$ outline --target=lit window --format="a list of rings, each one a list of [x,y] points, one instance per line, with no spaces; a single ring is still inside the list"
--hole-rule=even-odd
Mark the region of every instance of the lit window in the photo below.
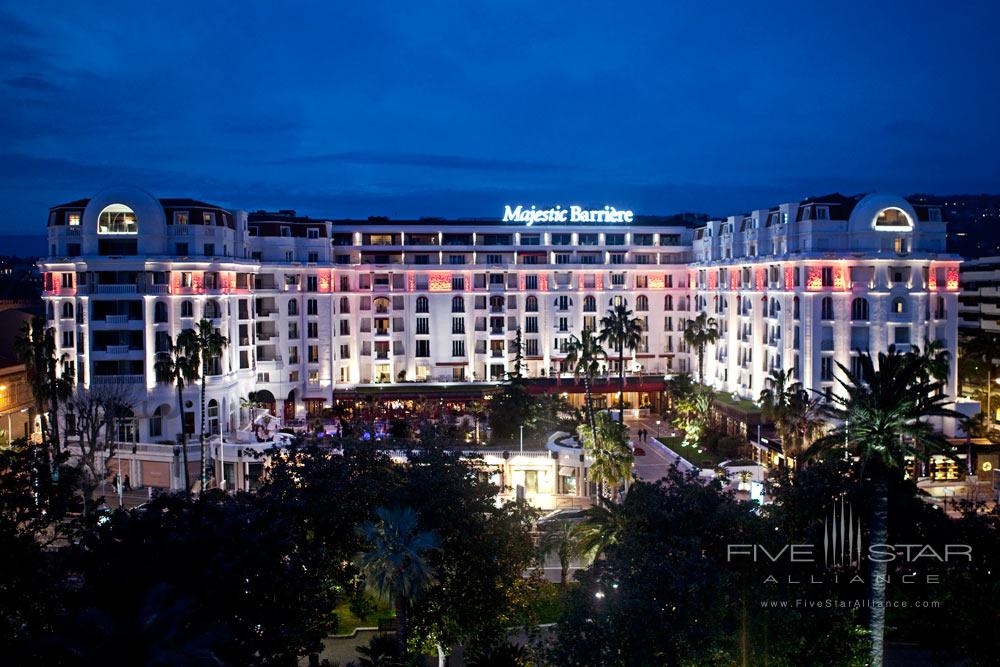
[[[137,234],[137,220],[134,211],[127,206],[120,204],[111,204],[103,209],[99,215],[98,224],[98,234]]]
[[[908,214],[900,208],[890,207],[879,212],[875,218],[874,225],[877,228],[912,228],[912,222]]]
[[[79,226],[81,221],[81,214],[78,212],[72,212],[67,214],[67,220],[69,226]]]
[[[189,212],[185,211],[177,211],[174,215],[174,225],[185,225],[189,224]]]

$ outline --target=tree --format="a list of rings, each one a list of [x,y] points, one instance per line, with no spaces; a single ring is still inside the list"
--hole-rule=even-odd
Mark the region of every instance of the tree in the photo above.
[[[700,385],[690,393],[680,398],[675,405],[675,411],[677,415],[676,425],[685,432],[683,445],[694,447],[700,445],[709,424],[712,402],[712,391],[705,386]]]
[[[438,548],[439,542],[436,533],[418,530],[417,513],[411,508],[396,507],[391,509],[382,507],[375,510],[380,522],[364,522],[358,529],[370,547],[360,555],[359,564],[369,587],[384,598],[391,600],[395,607],[397,627],[397,640],[400,655],[405,656],[408,652],[407,606],[414,598],[419,596],[435,582],[435,575],[427,559],[428,552]]]
[[[598,485],[598,497],[603,497],[607,493],[615,491],[622,485],[626,485],[632,476],[633,453],[629,445],[626,427],[612,419],[606,412],[602,412],[595,421],[595,430],[591,432],[582,426],[578,430],[578,435],[584,450],[593,460],[587,471],[588,479]]]
[[[25,364],[28,383],[32,390],[41,424],[42,446],[47,458],[52,458],[47,449],[51,446],[55,455],[61,452],[61,442],[59,426],[59,403],[67,397],[74,384],[73,374],[68,366],[68,356],[64,354],[57,358],[55,353],[56,347],[54,329],[46,326],[45,320],[37,316],[22,324],[21,333],[15,340],[15,348],[19,358]]]
[[[694,390],[695,384],[689,373],[678,373],[670,377],[666,382],[666,389],[665,389],[670,407],[674,408],[679,401],[685,397],[690,395]]]
[[[107,461],[115,455],[116,448],[115,439],[112,435],[115,420],[124,415],[134,402],[123,385],[100,385],[87,389],[80,386],[67,403],[76,418],[80,454],[79,461],[84,508],[83,513],[85,519],[92,520],[95,500],[94,493],[99,485],[107,476]]]
[[[598,339],[588,330],[584,329],[579,338],[572,334],[565,348],[566,357],[563,362],[572,368],[575,379],[583,378],[585,397],[585,407],[587,420],[594,438],[596,442],[597,435],[591,390],[592,381],[600,371],[601,363],[607,356]]]
[[[207,377],[215,362],[222,355],[228,344],[228,339],[215,328],[209,320],[203,319],[198,322],[197,328],[193,336],[185,337],[183,342],[187,347],[187,354],[194,362],[194,370],[200,377],[201,388],[200,403],[201,420],[200,425],[200,455],[201,459],[200,472],[200,492],[205,492],[207,485],[206,419],[206,409]]]
[[[943,393],[944,382],[929,380],[928,359],[922,355],[901,354],[891,345],[887,353],[879,353],[877,368],[870,354],[860,354],[858,374],[838,363],[842,376],[837,379],[845,394],[834,394],[832,403],[824,410],[838,425],[828,435],[817,440],[805,453],[809,457],[821,456],[829,452],[841,453],[844,448],[860,458],[867,474],[867,481],[873,488],[873,499],[869,512],[869,541],[873,544],[888,544],[888,487],[891,477],[899,476],[907,456],[924,459],[931,454],[944,451],[947,445],[943,436],[924,420],[929,417],[962,417],[957,413],[945,407],[949,401]],[[870,664],[877,667],[883,664],[885,620],[885,594],[887,563],[881,559],[872,561],[870,596],[872,600],[869,621],[871,644]]]
[[[179,333],[176,345],[171,338],[167,336],[167,351],[158,355],[154,367],[157,378],[159,382],[175,384],[177,392],[177,401],[180,424],[179,439],[182,452],[182,456],[185,494],[190,493],[190,484],[187,443],[184,402],[183,392],[186,385],[194,382],[198,377],[197,359],[191,356],[190,351],[195,344],[193,340],[193,330],[188,329]]]
[[[717,321],[702,311],[696,318],[687,320],[683,335],[683,341],[696,350],[698,358],[699,382],[704,384],[704,355],[706,346],[715,343],[719,338],[719,333]]]
[[[622,300],[617,303],[601,320],[601,332],[599,336],[600,341],[612,347],[618,354],[620,381],[621,385],[619,393],[619,421],[624,424],[624,395],[626,387],[626,380],[624,358],[625,350],[632,352],[638,348],[642,340],[643,324],[639,318],[633,317],[633,313]]]
[[[759,398],[764,418],[774,422],[784,454],[793,461],[818,435],[826,424],[820,413],[820,405],[818,399],[811,399],[799,382],[792,382],[794,371],[773,370],[767,382],[767,387],[761,391]]]
[[[556,554],[560,564],[560,585],[565,588],[567,583],[569,570],[572,558],[579,554],[579,540],[573,523],[564,519],[555,519],[545,523],[540,536],[538,546],[541,559],[543,563],[550,554]]]
[[[616,543],[626,528],[626,516],[622,505],[612,502],[600,497],[597,504],[583,512],[583,520],[575,528],[579,552],[581,556],[590,561],[594,561],[600,558],[608,547]]]

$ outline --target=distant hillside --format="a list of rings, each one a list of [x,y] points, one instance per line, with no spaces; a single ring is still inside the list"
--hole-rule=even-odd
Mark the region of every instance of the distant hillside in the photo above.
[[[910,198],[914,201],[940,205],[942,209],[942,217],[948,223],[947,236],[947,250],[968,259],[1000,255],[1000,195],[979,194],[973,195],[938,195],[918,194]]]

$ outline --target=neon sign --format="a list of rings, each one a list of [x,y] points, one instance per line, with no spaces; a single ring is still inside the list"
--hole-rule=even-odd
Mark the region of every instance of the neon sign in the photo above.
[[[554,208],[539,209],[535,206],[525,207],[521,205],[513,206],[505,205],[504,209],[503,222],[520,222],[529,225],[542,222],[561,223],[632,223],[634,218],[633,210],[624,210],[611,206],[605,206],[601,209],[588,209],[574,205],[566,209],[557,204]]]

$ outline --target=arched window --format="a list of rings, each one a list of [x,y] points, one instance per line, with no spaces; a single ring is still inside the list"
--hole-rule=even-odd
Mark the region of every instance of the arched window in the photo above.
[[[287,308],[289,316],[296,316],[298,313],[298,304],[297,299],[293,299],[289,300]]]
[[[769,313],[770,317],[775,318],[780,317],[781,307],[780,302],[775,298],[771,298],[769,305]]]
[[[340,299],[340,314],[346,314],[350,313],[350,302],[348,297],[344,296]]]
[[[375,312],[381,314],[385,314],[389,312],[390,308],[390,300],[386,297],[379,297],[375,298],[373,303]]]
[[[62,305],[62,318],[67,319],[72,319],[74,316],[74,308],[72,302],[64,302]]]
[[[452,306],[451,311],[454,313],[460,313],[464,312],[464,301],[463,297],[459,296],[455,296],[452,300]]]
[[[204,316],[209,319],[221,318],[221,305],[215,300],[205,303]]]
[[[852,301],[851,312],[851,319],[857,321],[869,321],[869,305],[867,299],[860,297],[855,299]]]
[[[425,296],[419,296],[416,301],[416,313],[429,313],[429,299]]]
[[[167,307],[164,302],[156,302],[154,306],[154,323],[166,323],[168,320]]]
[[[879,212],[876,217],[874,223],[874,227],[907,228],[912,227],[912,222],[908,214],[900,208],[894,207],[889,207]]]
[[[163,418],[169,411],[169,407],[165,405],[160,405],[154,411],[149,421],[149,427],[150,437],[162,437],[163,433]]]
[[[193,303],[189,300],[184,300],[181,305],[181,318],[193,318]]]
[[[525,306],[526,312],[538,312],[538,302],[537,297],[533,295],[527,296]]]
[[[830,320],[834,319],[833,302],[831,297],[824,297],[821,302],[821,319],[826,320]]]
[[[51,301],[47,303],[46,310],[46,319],[51,321],[51,320],[55,319],[54,314],[54,306]]]
[[[905,314],[907,311],[907,307],[906,300],[900,297],[898,297],[893,299],[891,307],[891,312],[895,314]]]
[[[98,222],[98,234],[137,234],[137,220],[134,211],[130,208],[122,204],[111,204],[103,209],[99,215]]]
[[[644,295],[639,295],[636,300],[636,311],[648,311],[649,309],[648,297]]]
[[[596,298],[592,295],[588,295],[584,297],[583,308],[585,312],[596,312],[597,307],[596,304]]]
[[[749,297],[745,297],[743,303],[743,314],[746,315],[752,312],[752,302]]]
[[[619,295],[615,295],[609,300],[609,304],[611,307],[615,307],[619,305],[627,305],[627,300],[623,296]]]
[[[209,434],[216,435],[220,433],[219,415],[219,405],[217,400],[213,398],[208,402],[207,407],[208,428]]]
[[[669,295],[665,295],[664,304],[664,311],[673,311],[673,300],[672,295],[667,294]]]

